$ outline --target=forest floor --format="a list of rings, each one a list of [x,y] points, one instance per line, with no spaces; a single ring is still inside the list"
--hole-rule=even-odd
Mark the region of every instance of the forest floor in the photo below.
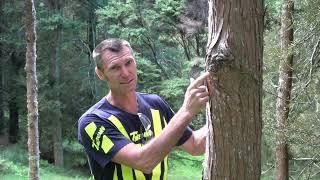
[[[0,145],[0,180],[28,180],[28,161],[27,152],[25,148],[21,147],[21,145]],[[169,172],[167,180],[197,180],[201,179],[202,165],[203,156],[195,157],[191,156],[184,152],[179,150],[176,150],[169,155]],[[89,180],[89,171],[84,169],[64,168],[60,168],[56,167],[44,160],[40,160],[40,179],[53,180]]]

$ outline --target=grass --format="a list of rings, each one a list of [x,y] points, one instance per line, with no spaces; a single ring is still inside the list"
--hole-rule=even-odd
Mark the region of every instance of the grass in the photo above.
[[[182,180],[180,179],[187,180],[200,180],[202,176],[202,164],[204,157],[202,156],[192,156],[185,152],[180,150],[174,150],[169,156],[169,169],[168,180]]]
[[[11,145],[6,147],[0,146],[0,168],[1,180],[24,180],[28,179],[28,159],[27,152],[24,148],[19,145]],[[56,167],[51,164],[47,163],[47,161],[40,160],[40,179],[53,180],[88,180],[89,176],[80,171],[71,169],[60,168]]]
[[[25,146],[19,145],[0,146],[0,180],[28,180],[28,154]],[[169,170],[167,180],[200,180],[202,176],[202,163],[204,158],[203,156],[195,157],[188,154],[180,150],[174,150],[169,156]],[[89,180],[89,170],[79,170],[68,168],[60,168],[56,167],[44,160],[40,160],[40,179],[51,180]],[[308,162],[305,162],[301,164],[291,164],[291,176],[297,179],[319,179],[320,175],[319,170],[316,165],[311,167],[301,174],[302,171]],[[84,164],[85,159],[81,159],[81,152],[76,144],[72,145],[68,144],[65,149],[65,162],[68,162],[65,167],[75,167],[80,164]],[[267,180],[274,179],[274,172],[272,169],[261,176],[261,180]],[[269,169],[267,166],[265,169]],[[309,177],[310,174],[313,177]]]
[[[4,147],[0,145],[0,180],[24,180],[28,179],[28,156],[26,148],[19,145],[12,145]],[[194,157],[184,152],[179,150],[174,150],[169,156],[169,169],[168,180],[199,180],[201,177],[203,156],[198,157]],[[44,160],[40,160],[40,179],[51,180],[88,180],[89,176],[88,172],[85,173],[79,170],[60,168],[56,167]]]

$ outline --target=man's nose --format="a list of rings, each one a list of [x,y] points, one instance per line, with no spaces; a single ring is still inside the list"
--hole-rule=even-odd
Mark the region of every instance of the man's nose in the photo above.
[[[129,75],[130,73],[128,68],[124,66],[124,67],[121,68],[121,75],[125,77]]]

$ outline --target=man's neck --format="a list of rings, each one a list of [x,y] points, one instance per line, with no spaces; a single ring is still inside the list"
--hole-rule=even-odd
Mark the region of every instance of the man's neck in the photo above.
[[[116,107],[117,107],[125,111],[133,114],[137,114],[138,110],[138,106],[136,92],[133,92],[129,94],[123,95],[117,94],[110,91],[107,95],[106,97],[109,103]]]

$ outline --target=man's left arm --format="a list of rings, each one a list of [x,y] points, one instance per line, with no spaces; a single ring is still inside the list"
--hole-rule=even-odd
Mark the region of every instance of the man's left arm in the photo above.
[[[188,140],[183,144],[179,147],[190,154],[194,156],[196,156],[204,154],[206,146],[206,141],[207,131],[207,126],[203,126],[203,127],[197,130],[192,132],[192,134]]]

